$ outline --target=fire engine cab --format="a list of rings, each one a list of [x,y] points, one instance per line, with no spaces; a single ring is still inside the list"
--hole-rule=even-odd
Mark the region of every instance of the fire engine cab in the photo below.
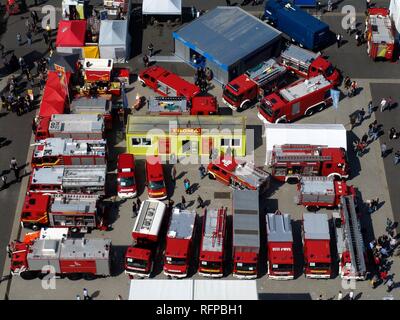
[[[225,155],[218,158],[215,162],[211,162],[208,166],[208,175],[211,180],[217,180],[228,186],[230,186],[236,189],[242,189],[259,190],[261,193],[268,189],[270,180],[270,175],[265,171],[254,166],[254,164],[246,162],[242,163],[237,162],[232,156]]]
[[[167,191],[164,178],[163,168],[161,162],[161,158],[158,156],[151,156],[147,158],[145,164],[146,184],[149,198],[160,200],[163,200],[167,198]]]
[[[289,70],[299,75],[300,76],[308,79],[320,75],[322,75],[328,80],[335,85],[338,85],[340,81],[340,74],[337,69],[334,68],[331,63],[322,57],[320,53],[315,53],[299,47],[295,45],[291,44],[281,53],[281,60],[283,65]]]
[[[41,167],[59,165],[102,165],[106,164],[106,140],[79,140],[56,138],[49,138],[34,144],[35,148],[32,156],[31,167]]]
[[[395,48],[395,43],[394,28],[390,16],[390,11],[385,8],[368,8],[367,25],[367,52],[370,57],[374,60],[380,59],[393,60],[394,56]]]
[[[293,236],[292,232],[291,219],[289,214],[283,214],[278,211],[274,213],[268,213],[266,216],[267,244],[267,256],[268,254],[267,269],[268,277],[275,280],[289,280],[294,279],[294,264],[293,241]]]
[[[182,96],[189,100],[200,92],[200,88],[197,86],[183,79],[177,75],[159,66],[154,66],[140,72],[138,79],[142,84],[143,86],[147,86],[156,92],[164,96],[168,96],[173,97]]]
[[[338,207],[341,203],[341,197],[346,195],[355,194],[355,190],[353,186],[347,186],[346,182],[334,180],[333,177],[310,176],[308,177],[301,177],[297,187],[298,193],[296,199],[296,203],[305,206],[310,211],[315,211],[322,207]]]
[[[34,168],[29,181],[28,188],[28,192],[47,193],[70,193],[77,194],[81,193],[105,195],[106,178],[107,170],[106,165],[72,165],[70,166],[58,166],[38,168]]]
[[[106,212],[104,206],[100,204],[99,196],[95,195],[82,195],[62,194],[58,195],[54,194],[50,195],[32,193],[26,196],[21,214],[20,220],[22,227],[37,230],[41,227],[68,227],[73,232],[87,232],[93,229],[98,228],[104,225],[104,220]]]
[[[366,262],[366,252],[359,219],[356,209],[355,198],[352,194],[351,196],[344,196],[341,198],[341,202],[340,212],[334,212],[333,215],[337,245],[338,256],[339,260],[339,272],[342,279],[365,280],[367,271]]]
[[[234,110],[239,110],[241,111],[246,109],[258,102],[260,96],[262,97],[275,89],[281,88],[282,86],[286,85],[286,68],[277,63],[274,59],[270,59],[265,61],[236,78],[227,84],[223,92],[223,102],[229,107]]]
[[[290,181],[298,181],[301,176],[322,176],[342,178],[349,178],[348,167],[345,150],[341,148],[329,148],[325,146],[311,145],[303,145],[289,144],[287,145],[274,145],[270,162],[270,166],[272,170],[272,176],[276,179],[283,182]]]
[[[117,186],[118,196],[121,198],[134,198],[137,193],[137,188],[135,178],[135,160],[132,154],[125,153],[118,155],[117,168],[118,171],[117,176]]]
[[[292,122],[304,116],[310,116],[317,112],[321,111],[331,104],[332,100],[330,91],[333,86],[333,84],[326,80],[323,75],[319,75],[310,79],[300,80],[277,92],[271,94],[263,98],[258,108],[258,118],[265,123]]]
[[[204,212],[203,221],[202,238],[200,247],[199,266],[199,274],[206,277],[222,277],[224,273],[224,269],[226,232],[226,226],[227,208],[222,207],[219,209],[210,209],[206,208]]]

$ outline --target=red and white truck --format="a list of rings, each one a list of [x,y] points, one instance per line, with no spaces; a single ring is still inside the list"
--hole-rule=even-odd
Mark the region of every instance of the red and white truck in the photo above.
[[[278,211],[274,213],[268,213],[266,216],[267,244],[267,273],[269,278],[276,280],[289,280],[294,279],[294,267],[293,238],[290,214],[283,214]]]
[[[393,60],[396,47],[395,33],[395,29],[392,23],[390,16],[390,11],[386,8],[368,8],[368,14],[366,22],[367,40],[367,52],[370,57],[374,60],[381,59],[389,60]]]
[[[218,103],[215,97],[211,95],[207,94],[199,94],[194,97],[189,101],[184,97],[180,96],[174,97],[150,97],[148,100],[148,114],[153,115],[213,115],[218,114]]]
[[[184,278],[188,276],[190,264],[195,257],[193,257],[193,242],[196,219],[196,214],[195,210],[190,211],[188,210],[182,210],[175,207],[172,211],[166,238],[166,244],[164,256],[164,264],[163,271],[166,276],[176,278]]]
[[[101,115],[93,114],[53,114],[48,122],[44,121],[41,122],[36,131],[35,140],[38,141],[51,137],[58,138],[71,138],[77,140],[99,140],[103,139],[105,130],[104,119]]]
[[[127,273],[131,279],[136,276],[142,278],[149,278],[153,269],[154,261],[157,254],[161,231],[161,227],[163,223],[166,210],[166,205],[158,200],[149,199],[142,202],[132,232],[132,237],[135,243],[127,249],[125,256],[125,273]]]
[[[271,169],[271,174],[276,180],[284,182],[289,181],[299,181],[300,177],[305,176],[322,176],[342,178],[348,178],[349,174],[349,168],[345,150],[341,148],[329,148],[325,146],[311,145],[301,145],[290,144],[286,145],[274,145],[272,151],[271,157],[269,165]]]
[[[137,189],[135,175],[135,157],[131,154],[126,153],[118,155],[117,166],[117,187],[118,197],[123,199],[130,198],[134,198],[137,193]]]
[[[226,242],[226,232],[227,208],[222,207],[218,209],[206,208],[204,212],[202,231],[202,238],[200,247],[199,264],[199,274],[206,277],[212,277],[214,278],[223,277],[224,273],[226,249],[225,250]]]
[[[268,189],[270,181],[270,174],[263,170],[256,167],[253,163],[245,162],[241,163],[236,161],[232,156],[225,155],[216,159],[216,161],[210,162],[207,169],[209,178],[212,180],[217,180],[226,185],[238,189],[244,189],[257,190],[261,193]]]
[[[55,194],[49,195],[37,193],[30,193],[25,198],[20,218],[22,227],[37,230],[42,227],[68,227],[73,233],[82,232],[88,232],[93,229],[97,229],[105,227],[104,219],[107,219],[107,211],[100,201],[98,195],[91,195]]]
[[[78,140],[58,138],[47,138],[32,145],[35,147],[33,152],[31,164],[32,168],[39,167],[43,167],[59,165],[102,165],[106,164],[107,144],[105,140]]]
[[[332,259],[330,241],[331,239],[329,229],[328,215],[325,213],[304,213],[303,217],[302,234],[304,258],[304,269],[305,277],[315,279],[329,279],[332,274]]]
[[[28,193],[53,193],[94,194],[105,195],[107,169],[106,165],[72,165],[70,166],[58,166],[38,168],[33,168],[28,185]]]
[[[333,212],[333,218],[334,222],[338,256],[339,260],[339,273],[342,278],[348,280],[365,280],[367,275],[366,258],[366,251],[365,247],[359,219],[356,207],[355,197],[352,195],[342,197],[342,203],[339,212]]]
[[[308,79],[319,75],[323,75],[323,76],[334,85],[338,85],[340,81],[340,74],[338,70],[334,68],[330,62],[322,57],[320,53],[315,53],[299,47],[295,45],[291,44],[281,52],[281,62],[288,70],[293,72],[302,77]]]
[[[150,156],[146,158],[145,167],[146,183],[149,198],[160,200],[163,200],[167,198],[167,191],[163,172],[163,168],[161,162],[161,157],[157,156]]]
[[[233,276],[240,279],[256,279],[258,275],[260,245],[259,206],[259,192],[254,190],[233,190],[232,200],[233,216]]]
[[[61,237],[57,238],[37,238],[30,242],[13,242],[10,246],[11,252],[11,274],[14,276],[21,276],[22,279],[28,280],[43,276],[48,273],[56,274],[54,276],[65,277],[71,280],[77,280],[83,277],[84,279],[91,280],[100,277],[110,276],[111,272],[111,239],[100,239],[68,238],[65,234]]]
[[[341,197],[347,195],[355,194],[355,190],[353,186],[349,186],[343,181],[335,181],[332,177],[310,176],[304,176],[306,177],[301,177],[297,187],[296,203],[305,206],[310,211],[315,211],[322,207],[330,208],[337,207],[341,204]]]
[[[258,118],[265,123],[269,123],[292,122],[304,116],[310,116],[317,112],[321,111],[332,103],[331,92],[330,90],[333,88],[333,84],[325,79],[323,75],[319,75],[310,79],[300,80],[282,89],[263,98],[258,107]]]
[[[259,101],[260,98],[269,93],[288,84],[288,81],[285,67],[279,64],[274,59],[270,59],[265,61],[229,82],[224,88],[222,100],[229,107],[234,110],[242,111],[250,107]]]

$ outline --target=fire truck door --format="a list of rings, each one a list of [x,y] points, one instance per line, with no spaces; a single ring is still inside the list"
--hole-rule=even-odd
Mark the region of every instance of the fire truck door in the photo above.
[[[294,104],[293,103],[291,111],[291,115],[297,115],[300,111],[300,102],[298,102]]]
[[[377,57],[384,58],[385,58],[387,53],[387,49],[388,49],[386,44],[380,44],[379,46],[378,44],[377,53]]]

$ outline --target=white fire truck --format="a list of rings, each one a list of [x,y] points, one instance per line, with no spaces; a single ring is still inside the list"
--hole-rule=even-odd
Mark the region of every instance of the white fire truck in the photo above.
[[[32,156],[31,167],[41,167],[59,165],[102,165],[106,164],[106,147],[107,145],[105,140],[78,140],[58,138],[47,138],[49,139],[42,140],[34,144],[35,148]]]
[[[359,219],[356,210],[356,206],[354,200],[354,196],[350,195],[341,197],[341,205],[340,212],[334,212],[333,214],[339,262],[339,270],[340,276],[344,279],[365,280],[367,271],[366,264],[366,252]]]
[[[71,166],[58,166],[39,168],[34,168],[29,181],[28,192],[51,193],[83,193],[105,195],[106,178],[107,170],[106,165],[85,165],[77,166],[73,165]]]

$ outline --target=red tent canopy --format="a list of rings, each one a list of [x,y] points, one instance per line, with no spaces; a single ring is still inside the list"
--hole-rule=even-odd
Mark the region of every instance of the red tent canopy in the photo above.
[[[87,24],[86,20],[61,20],[59,23],[56,41],[56,47],[84,47],[85,43],[86,28]]]
[[[63,114],[67,98],[67,93],[63,85],[61,85],[59,75],[54,71],[49,71],[47,81],[45,86],[43,95],[40,107],[39,116],[42,117],[49,117],[53,114]],[[66,72],[66,81],[67,86],[69,85],[70,73]]]

